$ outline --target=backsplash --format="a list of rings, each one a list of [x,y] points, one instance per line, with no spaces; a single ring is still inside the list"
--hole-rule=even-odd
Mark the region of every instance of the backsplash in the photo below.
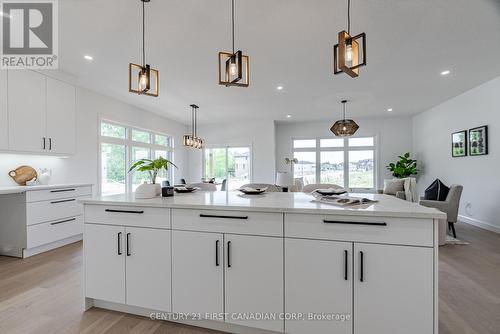
[[[39,174],[42,169],[48,169],[51,173],[50,183],[59,183],[72,182],[72,180],[68,180],[68,173],[67,169],[68,163],[71,158],[66,158],[46,156],[28,155],[6,154],[0,152],[0,187],[5,186],[14,186],[18,185],[14,181],[8,174],[8,172],[22,165],[27,165],[33,167]]]

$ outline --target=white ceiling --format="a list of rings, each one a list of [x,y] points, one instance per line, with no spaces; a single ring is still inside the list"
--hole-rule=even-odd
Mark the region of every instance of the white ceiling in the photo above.
[[[128,62],[140,62],[141,48],[141,16],[139,0],[60,0],[60,69],[76,76],[81,85],[140,107],[188,123],[190,103],[200,104],[199,118],[201,123],[213,123],[234,120],[242,121],[264,119],[285,121],[287,113],[292,115],[291,121],[314,120],[333,120],[339,116],[341,98],[352,100],[347,109],[351,117],[379,117],[388,115],[387,108],[393,108],[391,115],[407,115],[423,111],[481,83],[500,75],[500,0],[351,0],[352,33],[367,32],[367,66],[362,68],[359,78],[353,79],[345,75],[333,76],[332,49],[337,33],[346,26],[346,0],[236,0],[236,47],[250,56],[250,88],[218,86],[217,59],[218,51],[230,51],[230,0],[152,0],[147,6],[147,62],[160,70],[160,98],[128,94]],[[83,59],[84,53],[94,56],[92,63]],[[440,71],[450,69],[451,75],[440,77]],[[282,92],[275,89],[278,85],[284,85]]]

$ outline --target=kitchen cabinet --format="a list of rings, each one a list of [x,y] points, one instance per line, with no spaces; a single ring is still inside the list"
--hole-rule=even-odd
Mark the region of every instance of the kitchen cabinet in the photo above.
[[[172,289],[173,312],[180,313],[220,313],[224,312],[224,282],[223,278],[224,270],[223,241],[223,235],[219,233],[212,233],[185,231],[172,231],[172,251],[173,255],[172,262]]]
[[[277,331],[283,331],[284,322],[281,318],[283,311],[283,238],[242,235],[224,234],[225,248],[225,312],[230,314],[227,322],[248,326]],[[275,320],[264,319],[258,320],[239,318],[243,314],[259,317],[276,316]]]
[[[354,243],[354,270],[355,274],[354,295],[354,333],[359,334],[386,333],[399,333],[412,334],[433,333],[434,301],[433,292],[433,248],[374,244]]]
[[[285,311],[289,314],[302,314],[303,318],[287,320],[285,324],[285,333],[330,333],[345,334],[352,333],[352,321],[351,317],[353,301],[353,279],[352,256],[353,247],[352,243],[301,239],[285,239]],[[310,313],[317,315],[322,314],[340,316],[327,320],[307,320]]]
[[[8,128],[9,144],[9,150],[23,152],[58,154],[75,154],[76,136],[76,95],[74,86],[30,70],[13,70],[8,72],[7,89],[8,104],[7,108],[9,124]]]
[[[0,70],[0,150],[4,150],[8,149],[8,118],[7,89],[7,74],[6,70]]]
[[[91,224],[85,224],[85,253],[89,260],[85,261],[86,296],[98,299],[168,312],[171,310],[171,250],[170,245],[171,231],[155,229]]]

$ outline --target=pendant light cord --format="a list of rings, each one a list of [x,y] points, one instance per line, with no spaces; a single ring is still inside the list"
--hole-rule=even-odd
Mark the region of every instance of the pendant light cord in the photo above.
[[[142,60],[143,66],[144,68],[146,64],[145,61],[145,3],[146,2],[142,1]]]
[[[348,0],[348,12],[347,10],[348,16],[348,34],[350,34],[350,24],[351,26],[350,21],[350,0]]]
[[[234,20],[235,22],[234,7],[234,0],[232,0],[232,50],[234,55],[235,53],[235,25]]]
[[[347,101],[342,101],[343,108],[342,117],[343,115],[343,120],[347,119],[345,118],[346,112],[346,105]]]

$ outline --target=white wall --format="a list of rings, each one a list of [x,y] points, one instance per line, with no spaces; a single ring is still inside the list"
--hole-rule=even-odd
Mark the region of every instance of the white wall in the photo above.
[[[182,136],[187,130],[187,126],[119,101],[82,88],[77,88],[77,154],[66,158],[37,155],[19,155],[7,153],[0,153],[0,186],[16,185],[7,173],[18,166],[24,164],[30,165],[36,169],[45,168],[52,169],[51,183],[89,182],[98,185],[98,124],[99,116],[111,120],[144,128],[166,133],[174,136],[175,147],[174,160],[180,169],[174,171],[175,180],[179,180],[187,174],[187,152],[181,144]],[[97,186],[93,188],[97,190]]]
[[[360,127],[355,136],[377,136],[378,140],[377,188],[382,188],[384,179],[392,177],[385,167],[388,163],[396,160],[398,155],[412,150],[412,123],[410,117],[395,117],[391,118],[365,119],[355,119]],[[292,156],[292,138],[316,138],[321,137],[325,138],[334,137],[330,130],[331,122],[323,121],[325,122],[291,123],[276,123],[276,171],[289,171],[291,168],[284,163],[284,158]]]
[[[223,146],[227,145],[234,146],[252,146],[252,176],[253,182],[274,184],[275,178],[275,148],[274,121],[269,121],[241,122],[236,122],[199,126],[198,133],[205,141],[207,146]],[[189,167],[190,172],[187,182],[200,182],[202,175],[202,150],[191,149],[189,155]]]
[[[413,121],[414,135],[414,149],[421,164],[422,173],[419,179],[419,189],[421,193],[434,179],[439,178],[446,184],[462,184],[464,188],[460,209],[461,220],[500,232],[500,206],[498,201],[500,197],[500,182],[499,173],[500,159],[498,146],[500,129],[500,77],[493,80],[464,93],[414,117]],[[489,155],[482,156],[451,158],[451,133],[484,125],[489,125]]]

